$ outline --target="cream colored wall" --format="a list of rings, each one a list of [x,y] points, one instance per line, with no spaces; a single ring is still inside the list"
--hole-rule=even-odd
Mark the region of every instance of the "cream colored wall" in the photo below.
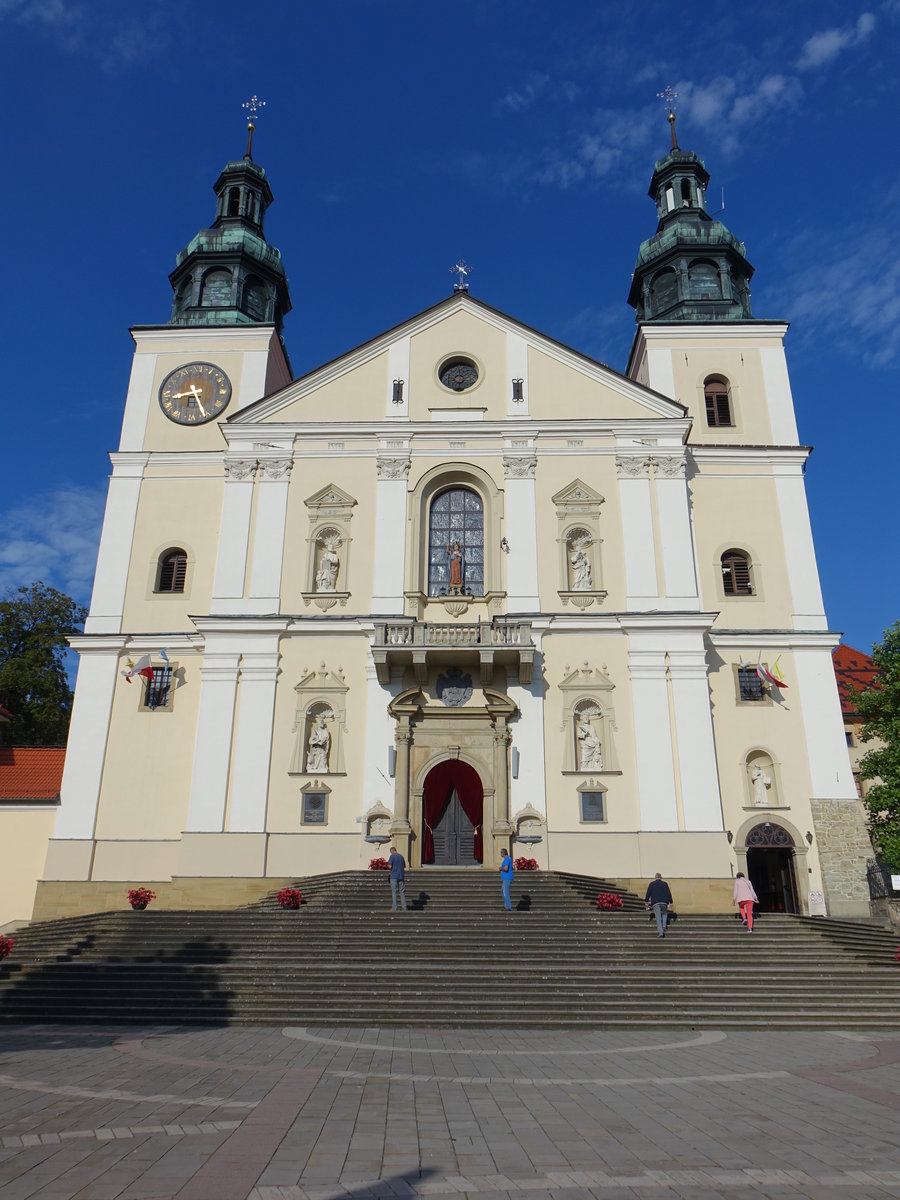
[[[751,475],[747,468],[700,464],[691,482],[692,510],[703,607],[707,610],[721,612],[716,628],[790,628],[792,624],[792,600],[774,478],[759,474]],[[744,549],[750,554],[754,596],[725,596],[721,573],[721,553],[730,548]],[[760,466],[757,472],[766,472],[768,468]]]
[[[305,458],[298,462],[291,475],[285,530],[285,547],[281,594],[283,611],[316,616],[320,611],[315,607],[305,608],[300,593],[315,591],[314,579],[310,575],[309,538],[313,530],[309,517],[311,511],[304,502],[329,484],[334,484],[357,501],[353,508],[349,526],[351,539],[349,573],[345,572],[346,552],[340,551],[342,563],[337,585],[339,591],[350,591],[350,596],[345,607],[332,610],[333,615],[361,614],[370,612],[373,582],[377,478],[375,457],[344,457],[338,452],[327,456]],[[399,529],[397,536],[402,539],[404,531]]]
[[[142,485],[136,521],[123,618],[123,628],[148,633],[159,631],[191,630],[195,627],[187,615],[209,612],[217,552],[218,529],[224,483],[220,467],[193,468],[198,474],[183,478],[184,469],[148,466]],[[165,549],[182,547],[189,557],[184,593],[163,594],[154,593],[159,557]]]
[[[179,837],[185,825],[193,759],[194,740],[200,692],[200,654],[170,651],[170,660],[183,684],[176,683],[171,709],[147,710],[141,707],[144,684],[140,681],[127,682],[120,673],[117,680],[106,751],[96,831],[97,840],[139,840],[162,841]],[[125,655],[120,663],[125,669]]]
[[[413,421],[427,421],[432,419],[432,409],[486,408],[484,420],[505,420],[509,382],[506,364],[506,333],[473,313],[459,311],[451,314],[433,326],[410,337],[409,411]],[[480,377],[475,386],[458,393],[448,390],[438,380],[436,370],[441,363],[456,354],[472,358],[478,363]]]
[[[384,418],[388,383],[388,352],[384,351],[333,380],[324,383],[309,394],[301,397],[277,413],[273,419],[277,423],[302,422],[323,422],[380,421]],[[340,431],[336,429],[334,436],[339,439]]]
[[[218,426],[236,411],[235,401],[241,385],[245,356],[248,351],[267,349],[272,331],[266,330],[254,344],[244,340],[229,345],[223,338],[208,339],[205,346],[199,336],[189,339],[174,337],[170,343],[153,341],[144,350],[157,354],[143,448],[154,451],[223,451],[226,443]],[[165,416],[158,402],[159,389],[168,374],[174,369],[194,361],[211,362],[225,372],[232,384],[232,398],[219,419],[199,426],[186,426],[175,423]]]
[[[57,810],[55,805],[30,808],[0,808],[0,844],[3,848],[2,865],[0,872],[0,928],[12,921],[27,920],[31,918],[37,882],[42,876],[49,838],[53,830]]]
[[[778,790],[783,803],[787,803],[798,825],[811,820],[809,798],[812,793],[806,751],[806,735],[799,703],[789,692],[774,700],[739,704],[736,700],[735,668],[741,655],[730,651],[720,655],[712,650],[709,655],[709,677],[723,807],[727,827],[733,830],[756,812],[766,812],[752,805],[747,784],[746,759],[749,752],[758,749],[769,753],[775,765]],[[794,677],[792,655],[785,651],[781,656],[781,668],[787,679]],[[763,655],[763,661],[771,661],[772,655]],[[804,831],[812,825],[803,824]]]
[[[539,420],[556,419],[626,419],[652,415],[649,410],[553,358],[530,345],[528,352],[529,374],[529,408],[531,417]]]

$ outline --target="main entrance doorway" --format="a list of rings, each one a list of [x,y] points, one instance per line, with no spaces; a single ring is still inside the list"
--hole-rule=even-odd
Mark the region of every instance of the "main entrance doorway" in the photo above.
[[[423,800],[422,865],[449,866],[474,866],[483,862],[483,788],[477,772],[468,764],[459,760],[446,760],[432,768],[425,780]]]
[[[800,911],[794,867],[793,838],[780,826],[767,822],[752,829],[747,837],[747,873],[759,900],[759,911],[766,912],[795,913]]]

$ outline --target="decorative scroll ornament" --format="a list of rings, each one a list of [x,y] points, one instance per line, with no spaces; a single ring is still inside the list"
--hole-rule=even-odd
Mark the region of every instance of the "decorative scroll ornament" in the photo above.
[[[679,456],[666,456],[668,457],[653,458],[653,463],[655,471],[662,477],[674,479],[684,477],[685,463],[683,457]]]
[[[409,456],[402,457],[394,455],[377,455],[376,460],[377,477],[381,479],[396,480],[405,478],[410,470],[411,460]]]
[[[537,460],[535,455],[508,455],[504,454],[502,460],[504,473],[507,478],[522,479],[533,479],[535,475],[536,464]]]
[[[259,465],[260,476],[264,479],[279,480],[289,476],[293,465],[292,458],[283,458],[279,459],[266,459],[260,460]]]
[[[626,477],[635,478],[648,475],[650,463],[649,457],[617,455],[615,460],[618,473]]]
[[[439,676],[436,682],[436,688],[437,696],[446,707],[460,707],[466,704],[473,694],[472,677],[468,674],[464,675],[454,668]]]
[[[256,459],[234,459],[226,458],[224,461],[224,471],[226,479],[232,479],[240,481],[253,477],[256,471],[258,463]]]

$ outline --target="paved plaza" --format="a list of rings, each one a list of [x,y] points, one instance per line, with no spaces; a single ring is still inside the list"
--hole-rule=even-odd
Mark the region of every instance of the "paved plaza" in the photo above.
[[[4,1200],[320,1200],[333,1197],[436,1197],[466,1194],[622,1198],[743,1198],[900,1197],[900,1037],[826,1032],[727,1033],[713,1029],[617,1032],[451,1031],[304,1028],[116,1029],[53,1027],[0,1028],[0,1197]]]

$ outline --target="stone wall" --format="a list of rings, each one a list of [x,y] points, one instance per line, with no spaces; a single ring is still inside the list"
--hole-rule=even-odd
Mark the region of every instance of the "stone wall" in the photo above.
[[[828,915],[834,917],[850,916],[868,918],[871,913],[866,863],[874,854],[867,830],[862,806],[855,800],[823,800],[811,799],[811,805]]]

